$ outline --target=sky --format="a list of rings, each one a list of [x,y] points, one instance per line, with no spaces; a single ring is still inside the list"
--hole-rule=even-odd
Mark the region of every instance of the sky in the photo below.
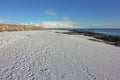
[[[59,28],[63,27],[68,28],[102,28],[100,27],[109,28],[116,28],[116,27],[120,28],[120,0],[0,0],[0,23],[6,23],[23,24],[40,25],[45,27],[52,28]]]

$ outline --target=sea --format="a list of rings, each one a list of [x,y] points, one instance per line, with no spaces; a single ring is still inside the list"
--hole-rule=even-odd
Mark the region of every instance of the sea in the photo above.
[[[88,29],[86,30],[98,33],[106,34],[107,35],[120,36],[120,28],[105,28],[103,29]]]
[[[120,36],[120,28],[56,28],[55,30],[86,30],[86,31],[91,31],[96,33],[101,33],[106,35],[112,35],[112,36]],[[53,30],[54,30],[54,29]]]

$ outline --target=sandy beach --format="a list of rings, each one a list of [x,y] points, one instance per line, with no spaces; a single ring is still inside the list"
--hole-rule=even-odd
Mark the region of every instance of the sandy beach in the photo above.
[[[0,80],[120,80],[120,47],[116,47],[112,45],[107,44],[100,42],[90,41],[91,37],[87,37],[82,35],[70,35],[58,33],[55,32],[59,32],[61,31],[43,30],[41,31],[28,31],[8,32],[1,32],[0,35]]]

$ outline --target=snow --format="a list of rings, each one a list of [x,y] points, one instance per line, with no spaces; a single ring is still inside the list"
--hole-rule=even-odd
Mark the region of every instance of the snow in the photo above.
[[[70,35],[58,33],[54,33],[60,31],[55,31],[45,30],[43,31],[31,31],[11,32],[1,32],[0,35],[0,80],[120,80],[120,48],[114,46],[99,42],[96,42],[88,40],[91,37],[88,37],[80,35]]]

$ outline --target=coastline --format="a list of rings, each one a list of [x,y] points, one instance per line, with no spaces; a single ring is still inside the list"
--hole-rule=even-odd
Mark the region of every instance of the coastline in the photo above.
[[[89,40],[95,41],[99,41],[109,44],[114,45],[118,47],[120,47],[120,36],[114,35],[109,35],[101,33],[93,32],[94,31],[90,31],[83,29],[85,30],[68,30],[68,32],[60,32],[64,34],[75,35],[82,35],[91,37],[96,38],[94,40],[92,39]]]

